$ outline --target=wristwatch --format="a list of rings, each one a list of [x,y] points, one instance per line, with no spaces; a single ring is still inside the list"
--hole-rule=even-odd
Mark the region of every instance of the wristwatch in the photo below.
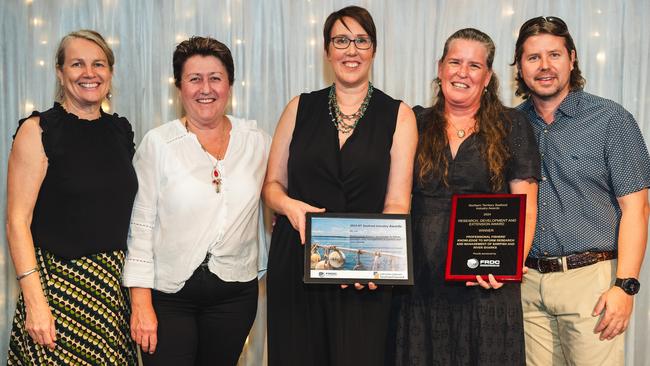
[[[640,285],[639,281],[635,278],[616,278],[614,285],[619,287],[624,290],[623,291],[629,295],[634,295],[638,293],[640,289]]]

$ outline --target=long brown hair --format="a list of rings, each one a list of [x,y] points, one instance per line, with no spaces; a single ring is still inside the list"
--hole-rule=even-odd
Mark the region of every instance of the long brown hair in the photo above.
[[[481,153],[489,168],[491,186],[494,192],[502,189],[504,185],[503,173],[506,163],[510,156],[506,143],[506,139],[511,123],[505,113],[505,108],[499,98],[497,77],[493,74],[487,87],[481,97],[480,106],[475,117],[476,122],[475,131],[479,140],[479,146]],[[439,178],[448,187],[448,171],[449,163],[446,151],[449,142],[446,131],[448,123],[445,116],[445,97],[439,85],[438,90],[431,112],[425,116],[424,124],[421,129],[417,155],[417,162],[419,166],[418,179],[422,184],[431,176]],[[487,53],[486,65],[491,72],[495,53],[495,44],[487,34],[472,28],[466,28],[455,32],[446,41],[440,62],[443,62],[448,52],[451,42],[457,39],[476,41],[485,46]]]

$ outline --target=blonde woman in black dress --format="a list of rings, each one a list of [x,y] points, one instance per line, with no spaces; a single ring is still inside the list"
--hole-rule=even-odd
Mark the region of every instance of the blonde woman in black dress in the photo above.
[[[20,122],[9,159],[7,204],[7,231],[12,258],[22,292],[18,302],[10,338],[8,365],[137,365],[134,343],[129,333],[127,294],[120,286],[130,215],[137,188],[137,179],[131,161],[134,152],[133,133],[126,118],[105,114],[100,107],[110,91],[114,60],[113,54],[101,35],[88,29],[71,33],[62,39],[56,55],[56,70],[58,84],[57,101],[52,108],[41,113],[36,112]]]

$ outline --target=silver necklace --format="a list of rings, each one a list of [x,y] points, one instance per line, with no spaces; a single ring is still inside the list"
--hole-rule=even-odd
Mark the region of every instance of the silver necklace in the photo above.
[[[328,98],[329,114],[332,121],[338,131],[344,134],[351,133],[356,127],[362,117],[364,116],[374,89],[373,84],[369,81],[367,93],[358,110],[351,114],[346,114],[340,111],[336,97],[335,84],[330,87]],[[345,120],[351,121],[351,123],[346,123]]]

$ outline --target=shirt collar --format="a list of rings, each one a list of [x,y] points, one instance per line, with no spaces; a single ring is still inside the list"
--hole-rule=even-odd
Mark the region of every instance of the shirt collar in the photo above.
[[[580,103],[582,96],[584,92],[581,90],[577,90],[575,91],[570,91],[569,93],[561,103],[558,108],[558,111],[564,115],[570,117],[574,117],[578,114],[580,107]],[[529,113],[536,115],[538,115],[534,108],[534,105],[530,96],[523,104],[523,109]]]
[[[570,91],[566,98],[562,102],[558,108],[558,110],[568,117],[573,117],[579,112],[580,102],[583,93],[580,89],[576,91]]]

